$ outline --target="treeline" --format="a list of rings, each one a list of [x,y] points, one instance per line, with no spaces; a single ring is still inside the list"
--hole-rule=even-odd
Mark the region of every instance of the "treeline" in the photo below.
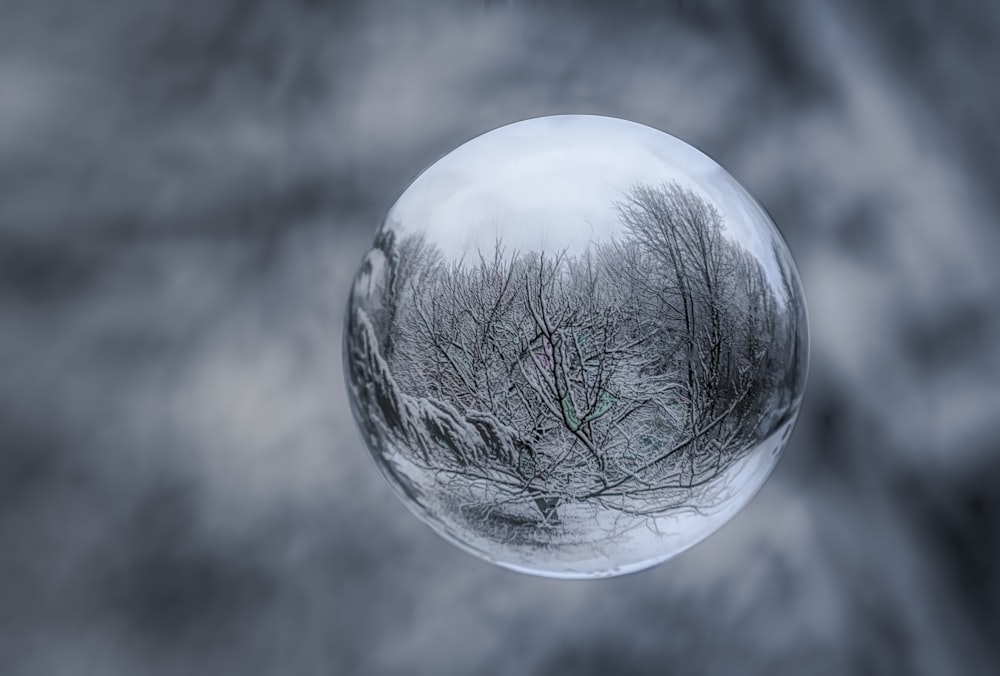
[[[699,196],[673,183],[658,187],[638,186],[617,206],[625,234],[617,241],[591,246],[583,255],[509,251],[501,241],[475,261],[449,261],[421,235],[396,241],[389,230],[377,243],[387,262],[368,313],[379,354],[407,399],[436,403],[463,416],[478,436],[460,443],[475,458],[456,456],[455,443],[426,443],[434,434],[430,427],[401,433],[421,436],[424,466],[457,480],[489,481],[492,475],[507,492],[517,487],[549,519],[556,519],[559,504],[589,500],[629,511],[665,509],[724,471],[772,430],[790,406],[794,383],[785,376],[797,348],[795,317],[788,314],[757,259],[724,235],[722,215]],[[491,440],[482,432],[484,416],[508,438]]]

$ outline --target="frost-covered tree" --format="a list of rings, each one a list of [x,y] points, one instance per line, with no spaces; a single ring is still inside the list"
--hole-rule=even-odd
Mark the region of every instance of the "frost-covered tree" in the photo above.
[[[781,398],[769,378],[789,352],[790,331],[761,263],[726,236],[722,215],[704,199],[674,183],[656,187],[637,186],[617,205],[625,236],[610,244],[591,247],[581,255],[508,251],[502,241],[473,261],[448,261],[423,237],[383,240],[382,304],[351,318],[354,382],[370,382],[371,428],[387,448],[415,449],[409,461],[434,474],[457,494],[476,495],[491,509],[523,502],[533,503],[544,523],[556,523],[561,504],[585,504],[637,514],[655,513],[691,504],[696,491],[724,472],[759,440]]]

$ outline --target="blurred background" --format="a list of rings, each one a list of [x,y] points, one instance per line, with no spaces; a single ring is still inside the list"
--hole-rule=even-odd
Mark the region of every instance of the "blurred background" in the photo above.
[[[0,673],[7,675],[511,674],[988,674],[1000,671],[1000,207],[999,5],[988,2],[727,2],[708,0],[414,2],[289,0],[0,0]],[[710,539],[669,563],[632,576],[590,583],[536,579],[492,567],[446,544],[405,510],[366,457],[347,407],[341,371],[341,321],[350,279],[385,210],[422,167],[475,134],[527,117],[571,112],[620,116],[663,129],[701,148],[735,174],[770,210],[796,258],[809,301],[812,336],[810,383],[800,422],[773,476],[746,510]]]

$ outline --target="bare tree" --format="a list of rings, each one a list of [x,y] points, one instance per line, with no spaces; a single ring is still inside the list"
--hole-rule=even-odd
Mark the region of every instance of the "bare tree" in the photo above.
[[[420,237],[384,242],[387,267],[377,329],[362,316],[355,321],[361,332],[383,333],[355,341],[366,350],[380,350],[380,355],[358,354],[357,361],[386,371],[372,377],[397,394],[382,400],[395,403],[381,417],[393,420],[379,433],[421,452],[411,460],[457,490],[475,487],[490,505],[533,503],[545,524],[557,523],[560,504],[586,504],[633,514],[650,514],[699,503],[695,492],[720,475],[754,446],[774,400],[772,375],[788,344],[774,292],[760,263],[724,234],[722,215],[698,195],[673,183],[659,187],[637,186],[618,206],[626,237],[609,245],[593,246],[581,255],[510,252],[498,240],[492,252],[472,262],[446,262],[433,245]]]

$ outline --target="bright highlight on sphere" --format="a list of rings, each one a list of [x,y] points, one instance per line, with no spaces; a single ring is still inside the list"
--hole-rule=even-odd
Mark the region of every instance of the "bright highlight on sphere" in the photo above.
[[[703,153],[664,132],[620,119],[575,115],[532,119],[499,128],[467,142],[423,171],[392,206],[354,280],[347,312],[344,348],[348,392],[362,436],[376,464],[404,504],[444,538],[498,565],[552,577],[600,577],[636,571],[666,560],[712,534],[746,504],[770,474],[794,426],[805,385],[808,342],[803,294],[791,256],[769,216],[735,179]]]

